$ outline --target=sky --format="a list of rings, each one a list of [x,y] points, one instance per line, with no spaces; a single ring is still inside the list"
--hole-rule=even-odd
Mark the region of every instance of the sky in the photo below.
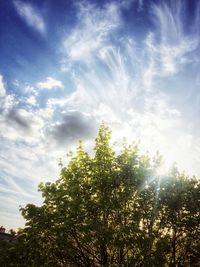
[[[42,181],[55,181],[59,174],[58,162],[60,157],[64,159],[67,151],[76,149],[79,139],[83,140],[87,150],[92,152],[93,142],[100,124],[103,120],[113,131],[113,139],[120,148],[120,141],[125,136],[129,143],[133,141],[140,142],[139,149],[152,155],[159,151],[168,167],[175,161],[180,169],[191,175],[200,176],[200,2],[196,0],[103,0],[99,1],[77,0],[9,0],[0,2],[0,174],[0,224],[9,229],[23,226],[24,222],[19,211],[20,206],[24,207],[27,203],[42,204],[41,196],[36,187]]]

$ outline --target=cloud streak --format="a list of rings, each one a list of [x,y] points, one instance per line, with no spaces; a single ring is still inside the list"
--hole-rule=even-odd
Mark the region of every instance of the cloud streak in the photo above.
[[[5,84],[3,80],[3,76],[1,74],[0,76],[0,97],[4,97],[6,94]]]
[[[173,75],[180,71],[184,65],[192,63],[191,55],[199,46],[199,26],[196,25],[195,20],[189,22],[193,25],[192,30],[186,32],[184,31],[185,25],[183,18],[185,18],[185,1],[175,1],[177,2],[172,1],[168,4],[162,1],[160,5],[152,4],[152,8],[151,10],[154,20],[156,30],[155,34],[151,33],[147,38],[146,42],[149,47],[149,51],[151,52],[156,64],[158,65],[157,69],[160,69],[159,74],[164,76]]]
[[[101,8],[94,4],[90,4],[90,3],[86,1],[81,2],[76,3],[77,11],[77,19],[78,23],[69,36],[65,37],[63,41],[63,51],[66,58],[63,62],[62,68],[67,68],[67,64],[71,65],[70,64],[70,60],[77,61],[87,61],[91,59],[94,55],[97,50],[109,40],[110,34],[115,30],[121,25],[120,12],[120,6],[113,2],[108,3]]]
[[[44,34],[46,30],[45,24],[43,19],[42,17],[36,9],[29,3],[25,3],[21,1],[13,1],[14,5],[20,17],[31,27],[35,29],[42,34]]]

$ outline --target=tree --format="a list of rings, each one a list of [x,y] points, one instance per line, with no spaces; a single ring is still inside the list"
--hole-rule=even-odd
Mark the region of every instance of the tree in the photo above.
[[[70,160],[66,168],[61,164],[60,177],[53,183],[40,184],[39,189],[42,193],[44,201],[41,207],[30,204],[20,210],[26,221],[26,226],[20,233],[16,247],[20,252],[14,266],[29,266],[68,267],[82,266],[93,267],[101,267],[160,266],[199,266],[200,262],[198,254],[200,250],[200,243],[198,237],[200,233],[200,218],[199,214],[200,208],[200,181],[194,177],[190,178],[173,168],[166,177],[161,177],[156,173],[161,163],[161,158],[158,154],[153,160],[148,155],[140,155],[137,145],[124,145],[122,152],[118,156],[110,144],[111,132],[105,125],[101,125],[94,149],[95,153],[93,157],[85,152],[81,142],[75,156],[69,154]]]

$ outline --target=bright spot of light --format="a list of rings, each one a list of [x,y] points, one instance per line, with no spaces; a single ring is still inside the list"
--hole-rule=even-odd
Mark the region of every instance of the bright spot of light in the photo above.
[[[166,176],[168,174],[169,170],[169,169],[166,164],[162,164],[162,165],[158,167],[156,171],[156,175],[160,178],[162,178]]]

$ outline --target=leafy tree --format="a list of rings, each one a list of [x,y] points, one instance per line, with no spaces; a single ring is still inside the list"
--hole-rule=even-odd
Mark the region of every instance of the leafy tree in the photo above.
[[[15,245],[15,266],[30,266],[34,267],[43,266],[73,267],[77,266],[102,267],[163,266],[199,266],[200,237],[200,181],[194,177],[190,178],[173,168],[166,177],[160,177],[157,171],[161,163],[161,158],[158,154],[153,160],[148,155],[140,155],[137,145],[129,146],[125,144],[121,153],[117,155],[110,144],[111,132],[105,125],[101,125],[94,149],[95,153],[93,157],[85,152],[81,142],[75,156],[69,154],[70,160],[66,168],[61,164],[60,177],[53,183],[40,184],[39,189],[42,193],[44,201],[41,207],[29,204],[21,210],[27,224],[18,235],[18,241]]]

